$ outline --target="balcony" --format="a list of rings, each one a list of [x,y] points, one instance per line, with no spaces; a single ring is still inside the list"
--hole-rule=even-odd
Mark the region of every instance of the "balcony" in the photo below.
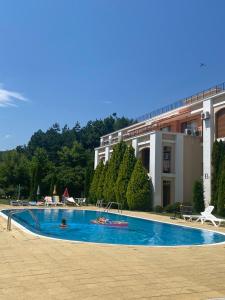
[[[191,96],[184,98],[173,103],[169,105],[163,107],[141,116],[137,118],[138,123],[139,122],[147,120],[160,115],[176,109],[179,108],[195,103],[199,102],[208,97],[213,96],[222,92],[225,91],[225,82],[220,84],[219,84],[210,88],[197,93]]]

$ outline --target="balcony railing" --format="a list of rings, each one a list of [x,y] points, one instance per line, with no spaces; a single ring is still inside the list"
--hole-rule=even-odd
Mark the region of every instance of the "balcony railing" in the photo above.
[[[128,133],[123,135],[123,139],[126,140],[126,139],[141,135],[147,133],[149,133],[153,131],[157,131],[160,130],[161,126],[161,125],[159,122],[158,124],[146,125],[145,127],[134,130]],[[166,126],[169,124],[163,124]]]
[[[220,93],[225,90],[225,82],[200,92],[191,96],[175,102],[169,105],[163,107],[159,109],[155,110],[136,119],[137,123],[143,121],[150,119],[157,116],[173,110],[190,104],[199,102],[206,98]],[[120,139],[126,140],[130,138],[154,131],[160,130],[161,126],[162,125],[158,123],[158,124],[147,125],[142,128],[136,129],[135,128],[131,131],[130,132],[126,129],[122,130],[123,132],[123,137]],[[119,141],[118,133],[114,133],[116,134],[111,134],[112,136],[111,140],[109,140],[109,136],[104,137],[102,143],[101,141],[101,146],[105,146],[116,143]],[[166,126],[170,126],[170,124],[163,124],[164,128]]]
[[[204,99],[205,98],[215,95],[222,92],[223,91],[225,91],[225,82],[200,92],[189,97],[184,98],[169,105],[163,107],[141,116],[135,119],[139,122],[147,120],[157,116],[173,110],[194,103],[198,102]]]

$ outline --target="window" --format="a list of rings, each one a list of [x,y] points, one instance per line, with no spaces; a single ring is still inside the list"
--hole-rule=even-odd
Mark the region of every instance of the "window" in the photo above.
[[[163,173],[171,173],[171,147],[165,146],[163,148]]]

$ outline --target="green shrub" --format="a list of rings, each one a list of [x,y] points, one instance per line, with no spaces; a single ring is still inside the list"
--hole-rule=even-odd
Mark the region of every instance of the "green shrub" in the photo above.
[[[115,190],[115,184],[118,176],[119,168],[123,159],[124,154],[127,146],[124,142],[120,142],[114,146],[112,156],[109,162],[108,170],[107,170],[103,193],[105,201],[108,202],[112,201],[116,201]]]
[[[193,192],[193,200],[194,210],[199,213],[203,211],[204,211],[205,207],[204,202],[204,196],[203,185],[202,181],[197,181],[194,183]]]
[[[163,207],[159,205],[157,205],[154,207],[154,211],[157,213],[162,213],[163,211]]]
[[[130,180],[128,186],[126,195],[129,209],[134,210],[150,210],[152,207],[152,186],[151,181],[148,177],[147,172],[143,166],[141,161],[137,160]]]
[[[103,168],[99,179],[97,191],[97,199],[99,200],[104,199],[103,190],[104,192],[104,186],[106,175],[108,168],[108,163],[107,161]]]
[[[222,165],[222,169],[219,181],[218,182],[218,195],[217,210],[218,214],[222,216],[225,216],[225,158]]]
[[[221,172],[222,171],[221,168],[223,164],[223,160],[225,155],[225,146],[224,142],[220,141],[221,142],[215,141],[213,145],[212,158],[212,165],[213,169],[212,180],[212,198],[211,196],[212,202],[211,200],[212,203],[215,207],[217,209],[218,196],[219,188],[219,183]]]
[[[179,202],[175,202],[175,203],[167,205],[168,206],[164,207],[164,211],[169,213],[173,213],[180,210],[180,207],[181,203]]]
[[[122,204],[123,209],[127,209],[128,207],[126,194],[128,185],[136,162],[136,160],[133,147],[129,146],[126,150],[119,171],[117,180],[115,185],[115,189],[116,201]]]
[[[95,170],[94,174],[90,187],[89,194],[89,198],[91,203],[95,203],[98,199],[97,193],[98,189],[99,180],[104,167],[103,161],[100,161],[98,165]]]

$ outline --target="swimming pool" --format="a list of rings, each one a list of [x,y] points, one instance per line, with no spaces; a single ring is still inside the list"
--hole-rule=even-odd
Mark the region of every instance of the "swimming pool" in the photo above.
[[[66,240],[74,241],[98,243],[129,245],[158,246],[173,246],[196,245],[212,244],[225,242],[225,235],[216,232],[192,228],[184,226],[176,225],[139,218],[126,216],[117,214],[86,210],[60,209],[33,209],[31,210],[38,220],[39,226],[36,225],[34,220],[28,211],[21,211],[13,215],[12,219],[27,229],[34,233],[48,237]],[[124,221],[128,222],[128,227],[121,228],[117,227],[104,226],[96,224],[90,222],[100,216],[104,216],[109,219],[115,221]],[[59,225],[64,217],[67,221],[68,227],[63,229]],[[2,210],[2,213],[7,216],[12,210]]]

